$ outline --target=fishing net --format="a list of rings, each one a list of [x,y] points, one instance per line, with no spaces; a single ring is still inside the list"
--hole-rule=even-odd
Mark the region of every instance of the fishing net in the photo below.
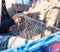
[[[51,31],[51,34],[55,32],[60,31],[60,30],[57,26],[53,27],[46,27],[46,23],[42,22],[43,21],[38,20],[35,18],[26,16],[24,21],[23,21],[17,25],[16,24],[14,28],[12,28],[14,32],[15,33],[19,35],[21,37],[27,39],[32,39],[30,38],[41,39],[39,38],[44,37],[44,33],[47,28],[48,32],[46,34],[50,32],[48,31]],[[36,38],[34,37],[38,37]],[[48,35],[49,35],[50,34],[48,34]]]
[[[25,22],[24,20],[22,23],[18,24],[17,31],[20,36],[20,37],[28,39],[30,39],[34,36],[35,36],[39,35],[40,37],[38,38],[41,38],[42,35],[40,34],[43,34],[45,27],[44,23],[40,21],[34,19],[30,17],[26,16]]]

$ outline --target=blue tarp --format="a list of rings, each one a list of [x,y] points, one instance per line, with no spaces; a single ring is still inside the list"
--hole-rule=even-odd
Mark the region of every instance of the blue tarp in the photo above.
[[[39,40],[36,40],[30,43],[28,43],[26,44],[13,49],[8,49],[0,52],[42,52],[42,48],[48,46],[57,42],[60,42],[60,31],[55,33],[54,33],[50,35]]]

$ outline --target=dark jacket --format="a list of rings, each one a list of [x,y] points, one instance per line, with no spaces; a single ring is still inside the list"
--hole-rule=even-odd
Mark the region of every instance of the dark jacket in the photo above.
[[[0,34],[5,33],[7,33],[8,32],[10,27],[15,24],[13,20],[9,15],[6,9],[5,2],[6,1],[2,0],[2,14],[0,27]]]

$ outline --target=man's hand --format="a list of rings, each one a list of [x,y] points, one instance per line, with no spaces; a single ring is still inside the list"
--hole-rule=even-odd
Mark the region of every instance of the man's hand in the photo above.
[[[25,16],[27,15],[20,13],[15,14],[12,18],[13,19],[15,23],[19,23],[23,21],[24,19],[25,21]]]

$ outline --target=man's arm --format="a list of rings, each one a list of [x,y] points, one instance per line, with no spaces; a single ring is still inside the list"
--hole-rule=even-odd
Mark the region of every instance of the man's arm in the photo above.
[[[24,19],[25,21],[25,15],[21,13],[17,13],[19,14],[16,14],[9,19],[5,20],[6,21],[1,22],[0,29],[0,34],[3,33],[4,33],[8,32],[10,27],[16,23],[19,23],[23,21]]]

